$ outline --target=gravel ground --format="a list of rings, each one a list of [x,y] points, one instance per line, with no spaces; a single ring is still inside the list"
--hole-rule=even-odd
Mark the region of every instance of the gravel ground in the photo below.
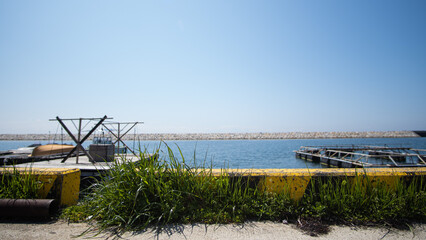
[[[366,240],[375,239],[426,239],[426,224],[414,224],[411,230],[400,230],[392,228],[380,227],[361,227],[339,226],[331,226],[331,230],[328,234],[315,237],[310,236],[299,229],[293,224],[287,224],[267,222],[253,222],[240,225],[207,225],[203,224],[195,225],[176,225],[170,226],[160,233],[156,233],[153,229],[144,232],[126,233],[120,237],[124,239],[183,239],[187,240],[196,239],[230,239],[234,240],[245,239],[309,239],[361,239]],[[104,232],[94,237],[92,232],[80,237],[76,237],[87,229],[89,225],[82,223],[74,224],[69,224],[63,221],[56,221],[45,223],[30,223],[26,222],[14,223],[6,222],[0,223],[0,239],[77,239],[85,239],[89,238],[100,239],[113,238],[117,236]]]

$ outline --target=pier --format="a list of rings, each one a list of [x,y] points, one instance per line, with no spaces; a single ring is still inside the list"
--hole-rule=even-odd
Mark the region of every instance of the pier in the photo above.
[[[79,169],[81,172],[81,177],[98,176],[103,173],[109,170],[116,164],[127,162],[131,162],[135,163],[141,160],[138,156],[127,154],[122,154],[114,156],[114,161],[109,162],[105,161],[92,163],[88,157],[80,154],[78,163],[76,163],[76,157],[69,157],[68,161],[62,162],[62,158],[49,160],[46,161],[30,162],[23,163],[12,165],[17,168],[38,169]],[[151,155],[146,155],[147,158],[151,157]],[[6,165],[5,165],[5,167],[11,167]]]
[[[416,149],[405,147],[370,146],[358,145],[353,145],[349,146],[302,146],[299,150],[295,151],[296,158],[302,159],[309,161],[326,165],[330,167],[348,168],[367,167],[426,167],[426,150],[420,149]]]
[[[59,126],[68,134],[67,139],[73,140],[76,145],[52,144],[48,144],[44,145],[38,144],[14,150],[0,152],[0,167],[11,167],[31,169],[77,169],[81,171],[81,177],[97,176],[111,169],[114,165],[142,161],[153,157],[158,159],[158,153],[154,154],[140,153],[132,149],[123,141],[123,137],[128,133],[137,125],[144,122],[107,122],[113,118],[105,116],[101,117],[81,118],[60,118],[59,116],[49,121],[57,121]],[[96,136],[95,132],[100,126],[109,132],[105,136],[102,129],[102,136]],[[83,147],[83,143],[88,139],[93,139],[92,143],[87,150]],[[90,126],[89,130],[85,131],[86,126]],[[73,125],[75,128],[74,134],[72,130]]]

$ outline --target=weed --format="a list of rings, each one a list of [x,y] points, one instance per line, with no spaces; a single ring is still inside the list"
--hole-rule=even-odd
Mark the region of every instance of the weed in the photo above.
[[[345,177],[340,179],[323,177],[311,177],[309,188],[300,202],[293,201],[290,197],[289,191],[270,193],[261,190],[262,186],[252,187],[260,182],[253,177],[244,177],[230,174],[227,169],[221,169],[221,174],[213,174],[212,167],[204,165],[199,167],[195,164],[188,165],[179,148],[179,158],[175,156],[170,147],[166,145],[167,158],[153,158],[138,162],[128,162],[114,165],[109,173],[103,176],[91,186],[91,190],[78,205],[63,210],[62,217],[72,221],[96,220],[101,230],[112,226],[122,231],[131,230],[141,230],[149,226],[162,226],[169,223],[220,223],[243,222],[247,220],[267,220],[280,221],[284,219],[302,219],[301,226],[311,226],[325,232],[327,230],[315,221],[340,221],[364,222],[366,221],[381,222],[405,219],[424,220],[426,215],[426,185],[423,178],[416,178],[410,182],[398,181],[395,188],[391,188],[379,182],[373,184],[365,174],[358,174],[354,177]],[[305,219],[314,219],[315,224],[308,224]],[[146,151],[140,156],[145,156]]]
[[[142,229],[150,225],[161,225],[169,223],[191,223],[195,222],[210,223],[219,223],[242,222],[248,219],[271,219],[278,220],[287,214],[285,205],[290,204],[290,198],[284,195],[267,193],[254,188],[249,187],[251,179],[235,176],[230,177],[226,169],[222,169],[221,174],[215,176],[212,172],[212,167],[197,167],[195,163],[190,168],[179,148],[180,162],[171,149],[167,146],[168,159],[158,160],[154,158],[136,163],[130,162],[115,165],[108,174],[104,176],[92,186],[93,191],[85,196],[79,205],[68,208],[61,214],[64,218],[74,221],[90,219],[96,219],[103,228],[115,226],[125,230],[134,229]]]
[[[311,216],[323,218],[330,220],[361,221],[371,221],[376,222],[393,221],[405,219],[413,219],[424,220],[426,216],[426,187],[424,183],[424,178],[415,178],[408,183],[398,179],[395,184],[394,188],[390,187],[383,182],[374,182],[368,179],[368,175],[358,174],[354,177],[341,179],[331,178],[318,178],[312,177],[309,193],[305,195],[300,204],[303,210],[299,214],[306,216]]]
[[[42,183],[38,179],[37,177],[33,175],[31,169],[26,170],[22,174],[18,169],[14,168],[10,171],[4,171],[2,175],[0,176],[1,180],[0,189],[0,199],[10,198],[11,199],[34,199],[39,198],[39,191],[42,187]]]

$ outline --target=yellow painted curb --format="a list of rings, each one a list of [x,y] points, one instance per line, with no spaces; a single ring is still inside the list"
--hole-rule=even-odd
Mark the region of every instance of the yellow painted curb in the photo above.
[[[80,169],[56,168],[30,168],[32,169],[25,168],[0,168],[0,175],[3,175],[5,173],[12,172],[16,169],[18,171],[22,174],[30,174],[43,183],[42,187],[39,191],[41,198],[50,198],[57,199],[61,206],[69,206],[77,204],[78,199],[79,195],[80,185]]]
[[[218,169],[213,169],[213,174],[217,176],[223,174],[230,176],[243,176],[241,177],[252,179],[259,188],[259,189],[270,192],[274,192],[287,191],[294,200],[300,200],[303,196],[310,182],[309,180],[323,177],[340,178],[346,177],[350,180],[353,180],[355,176],[365,176],[362,181],[369,181],[374,184],[381,183],[385,183],[388,187],[393,188],[395,187],[398,180],[408,178],[426,176],[426,168],[367,168],[363,169],[349,168],[326,168],[322,169],[229,169],[225,171]]]

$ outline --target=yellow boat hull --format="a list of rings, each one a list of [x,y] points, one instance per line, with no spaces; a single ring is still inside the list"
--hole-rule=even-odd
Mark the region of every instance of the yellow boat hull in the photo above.
[[[66,154],[70,152],[74,147],[73,145],[52,144],[47,144],[45,145],[39,146],[35,148],[30,156],[34,157],[41,156],[45,156],[57,154]]]

